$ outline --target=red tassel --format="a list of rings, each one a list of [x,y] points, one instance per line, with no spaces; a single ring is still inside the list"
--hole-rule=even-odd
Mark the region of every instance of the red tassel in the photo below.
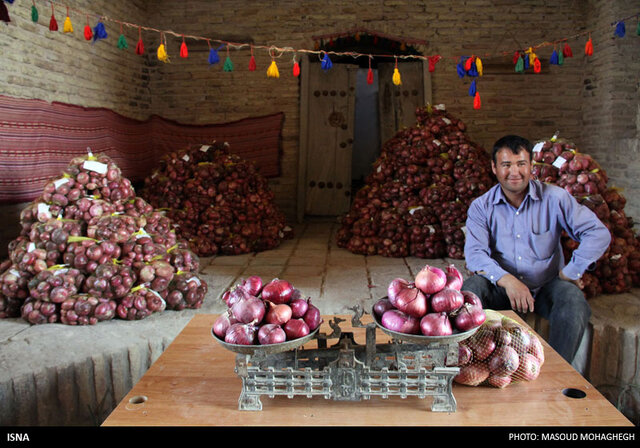
[[[565,58],[568,57],[573,57],[572,49],[570,47],[566,42],[563,49],[563,55]]]
[[[479,92],[476,92],[474,99],[474,101],[473,106],[476,110],[481,108],[481,101]]]
[[[188,49],[185,41],[184,40],[184,36],[183,39],[180,49],[180,57],[185,58],[189,57],[188,56]]]
[[[541,63],[539,59],[539,58],[536,57],[534,60],[534,72],[536,73],[540,73],[541,71]]]
[[[89,24],[89,18],[87,15],[86,20],[86,24],[84,28],[84,36],[85,40],[90,41],[93,37],[93,33],[91,28]]]
[[[300,74],[300,67],[298,62],[296,61],[293,66],[293,75],[294,77],[298,77]]]
[[[591,37],[590,37],[585,46],[585,54],[588,56],[592,56],[593,52],[593,45]]]
[[[249,71],[255,71],[256,69],[256,65],[255,58],[253,54],[253,47],[251,47],[251,57],[249,63]]]
[[[139,39],[136,46],[135,53],[138,55],[143,55],[144,51],[144,46],[143,41],[141,35],[141,28],[139,28]]]
[[[465,62],[465,70],[467,70],[467,71],[471,69],[471,66],[473,62],[474,56],[470,56]]]
[[[520,57],[520,55],[518,51],[516,51],[513,56],[513,64],[516,65]]]
[[[50,20],[49,29],[51,31],[57,31],[58,29],[58,25],[54,15],[52,11],[52,15]]]
[[[367,84],[372,85],[374,81],[374,74],[371,68],[369,68],[367,75]]]
[[[436,55],[434,56],[429,56],[428,58],[429,68],[429,72],[433,72],[435,69],[435,65],[440,61],[441,57],[440,55]]]

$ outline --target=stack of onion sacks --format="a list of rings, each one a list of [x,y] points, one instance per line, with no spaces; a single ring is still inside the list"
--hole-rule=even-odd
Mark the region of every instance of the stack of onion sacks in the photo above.
[[[486,310],[487,319],[475,334],[459,343],[458,365],[461,372],[453,379],[457,383],[470,386],[488,386],[502,388],[514,383],[524,381],[533,381],[538,377],[545,359],[544,349],[539,337],[516,321],[491,310]]]
[[[480,326],[485,320],[485,314],[479,298],[469,291],[460,291],[464,280],[459,270],[453,264],[443,269],[425,264],[412,283],[399,277],[395,279],[388,286],[388,295],[375,303],[373,309],[374,314],[384,328],[401,333],[428,336],[447,336],[472,330]]]
[[[223,293],[222,299],[228,307],[226,311],[215,320],[213,327],[213,333],[220,339],[230,344],[241,345],[268,345],[282,343],[304,337],[316,330],[322,322],[321,314],[318,308],[312,304],[310,298],[303,298],[302,294],[288,281],[276,278],[265,284],[259,276],[251,276]]]

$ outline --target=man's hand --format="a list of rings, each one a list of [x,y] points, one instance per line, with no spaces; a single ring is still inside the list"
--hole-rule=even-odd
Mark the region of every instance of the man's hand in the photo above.
[[[581,289],[581,290],[584,289],[584,284],[582,279],[581,278],[574,280],[570,279],[563,274],[562,269],[559,273],[559,278],[573,283]]]
[[[523,313],[528,311],[533,312],[534,310],[534,299],[528,287],[514,276],[510,274],[506,274],[498,280],[497,284],[505,289],[513,310]]]

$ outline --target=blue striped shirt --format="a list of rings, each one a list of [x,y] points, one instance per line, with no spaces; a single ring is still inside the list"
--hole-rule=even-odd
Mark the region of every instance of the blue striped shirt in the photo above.
[[[569,279],[576,280],[606,252],[611,240],[610,232],[590,209],[580,204],[563,188],[530,179],[528,191],[522,203],[517,209],[508,203],[499,184],[471,202],[466,223],[465,257],[468,270],[481,274],[494,283],[508,272],[519,279],[535,294],[540,287],[557,276],[561,270]],[[564,229],[572,239],[580,243],[569,261],[565,263],[561,242],[561,236]]]

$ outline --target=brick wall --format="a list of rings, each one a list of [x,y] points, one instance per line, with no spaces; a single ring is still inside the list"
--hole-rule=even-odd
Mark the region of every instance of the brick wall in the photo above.
[[[537,53],[543,62],[542,74],[515,74],[511,60],[513,50],[562,38],[580,31],[605,25],[624,14],[637,12],[637,1],[617,0],[612,2],[560,0],[469,0],[465,2],[388,0],[325,1],[297,0],[212,1],[189,0],[181,1],[126,1],[68,2],[70,6],[165,30],[229,41],[313,49],[311,36],[362,27],[380,32],[429,41],[423,53],[444,55],[433,76],[433,98],[468,123],[470,138],[487,148],[501,135],[516,132],[532,139],[549,138],[556,130],[603,163],[614,183],[627,189],[628,208],[640,217],[640,198],[635,199],[630,179],[637,178],[638,120],[638,38],[630,25],[625,40],[611,40],[612,28],[593,35],[597,52],[588,61],[583,54],[584,39],[571,42],[575,56],[560,67],[547,65],[552,47],[541,48]],[[172,62],[164,65],[155,58],[160,34],[143,31],[147,53],[143,58],[132,53],[138,33],[125,28],[131,49],[122,52],[115,47],[119,29],[106,21],[110,39],[92,45],[82,39],[83,18],[74,17],[75,34],[70,36],[47,31],[50,10],[45,2],[37,2],[42,17],[37,25],[31,23],[28,2],[17,2],[9,7],[13,22],[0,32],[0,84],[7,95],[36,98],[110,108],[124,115],[141,119],[156,114],[185,123],[213,123],[284,111],[282,176],[270,182],[280,206],[291,219],[295,219],[299,137],[299,81],[290,75],[292,53],[286,53],[277,60],[281,76],[278,80],[265,77],[270,58],[265,50],[255,50],[258,71],[248,72],[249,50],[231,50],[234,72],[222,72],[226,52],[220,51],[221,63],[209,67],[207,43],[188,40],[190,54],[187,60],[178,56],[181,37],[167,34],[167,48]],[[477,81],[483,104],[482,109],[474,110],[467,92],[469,80],[457,78],[455,65],[459,56],[472,54],[483,57],[485,75]],[[61,28],[65,12],[60,7],[56,15]]]

